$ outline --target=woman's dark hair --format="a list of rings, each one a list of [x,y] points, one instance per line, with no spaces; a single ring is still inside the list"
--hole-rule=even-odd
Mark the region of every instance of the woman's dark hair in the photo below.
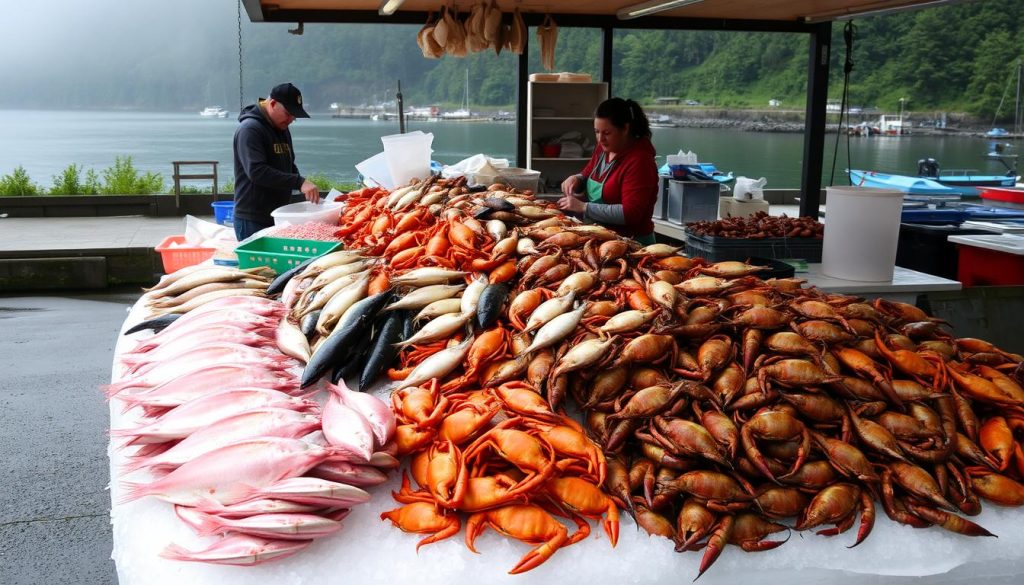
[[[633,138],[650,138],[652,134],[650,128],[649,120],[639,104],[634,101],[615,97],[604,101],[595,109],[594,117],[609,120],[616,128],[623,129],[628,124],[630,128],[630,133]]]

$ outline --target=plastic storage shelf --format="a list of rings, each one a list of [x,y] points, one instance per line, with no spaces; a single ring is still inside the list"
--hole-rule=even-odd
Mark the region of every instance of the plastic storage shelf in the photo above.
[[[208,247],[182,246],[186,241],[184,235],[174,235],[166,238],[153,249],[160,253],[165,273],[169,274],[186,267],[198,264],[212,257],[217,249]]]
[[[691,257],[700,256],[712,262],[734,260],[745,261],[749,258],[790,259],[803,259],[810,263],[820,262],[822,254],[822,240],[813,238],[764,238],[760,239],[715,237],[695,234],[688,229],[685,236],[686,252]]]
[[[334,251],[343,245],[339,242],[327,242],[323,241],[283,238],[277,238],[264,236],[238,246],[236,252],[241,269],[266,266],[278,273],[284,272],[310,258],[319,256]]]

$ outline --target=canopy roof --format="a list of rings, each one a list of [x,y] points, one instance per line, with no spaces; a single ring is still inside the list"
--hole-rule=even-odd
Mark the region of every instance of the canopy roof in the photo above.
[[[498,0],[502,10],[510,11],[517,7],[525,14],[547,13],[584,18],[596,24],[610,24],[602,21],[610,19],[618,21],[617,27],[623,28],[660,26],[666,28],[677,28],[666,21],[666,17],[674,19],[702,19],[720,21],[766,21],[796,23],[822,22],[856,15],[951,3],[960,0],[693,0],[691,4],[680,0],[681,6],[631,20],[617,20],[616,15],[625,8],[645,5],[670,3],[637,0]],[[385,0],[244,0],[251,21],[284,22],[414,22],[424,19],[426,13],[449,3],[442,0],[403,0],[393,15],[385,16],[377,14]],[[460,0],[453,3],[461,10],[468,10],[478,0]],[[730,28],[726,22],[722,28]],[[572,24],[572,18],[565,24]]]

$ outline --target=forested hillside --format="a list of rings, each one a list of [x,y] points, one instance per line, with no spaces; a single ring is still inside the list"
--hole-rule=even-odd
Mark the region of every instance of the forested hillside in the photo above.
[[[278,81],[291,80],[302,89],[315,111],[325,111],[332,101],[351,105],[374,104],[393,97],[396,81],[401,79],[407,105],[456,104],[463,99],[466,69],[470,74],[470,99],[472,106],[508,106],[514,102],[516,57],[508,54],[479,54],[463,59],[424,60],[415,42],[416,26],[307,24],[303,36],[287,34],[288,26],[245,22],[242,26],[244,101],[250,102]],[[856,21],[850,103],[893,111],[903,96],[913,110],[966,111],[983,118],[993,116],[1024,51],[1024,2],[1017,0],[986,0]],[[798,34],[667,31],[618,31],[615,36],[614,93],[647,102],[658,96],[673,96],[726,107],[766,107],[768,99],[780,99],[785,107],[802,108],[806,87],[807,37]],[[232,6],[196,24],[187,43],[177,42],[106,56],[107,68],[67,67],[59,73],[14,74],[13,85],[0,97],[0,106],[119,108],[188,110],[215,103],[237,110],[239,62],[236,25]],[[599,73],[600,39],[597,29],[562,29],[557,44],[557,70]],[[842,89],[843,23],[834,24],[830,97],[839,99]],[[1011,88],[1000,118],[1012,118],[1014,92]],[[541,70],[535,42],[531,54],[531,72]]]

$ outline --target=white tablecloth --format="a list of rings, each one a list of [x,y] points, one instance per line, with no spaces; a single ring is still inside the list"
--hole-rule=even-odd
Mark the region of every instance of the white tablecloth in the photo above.
[[[233,567],[165,560],[157,555],[171,541],[193,550],[206,547],[174,514],[171,505],[150,496],[124,505],[116,503],[122,496],[117,471],[126,456],[112,444],[108,449],[110,460],[114,560],[121,585],[250,585],[398,583],[453,585],[460,583],[570,584],[688,583],[696,576],[702,552],[675,553],[668,539],[648,537],[623,513],[618,548],[612,549],[599,524],[593,523],[591,537],[558,552],[541,567],[514,577],[506,574],[531,547],[488,531],[476,541],[480,555],[474,555],[463,545],[464,532],[445,541],[423,547],[417,556],[415,545],[424,536],[405,534],[378,518],[381,512],[398,507],[389,493],[399,485],[397,472],[389,484],[371,488],[372,502],[355,508],[340,532],[319,540],[290,558],[250,567]],[[972,538],[952,534],[936,527],[918,530],[890,522],[878,504],[876,525],[870,537],[854,550],[845,548],[855,540],[856,528],[832,539],[795,531],[787,544],[771,551],[750,554],[730,545],[699,583],[728,585],[822,583],[831,585],[920,581],[898,576],[928,576],[927,583],[1024,583],[1024,511],[985,503],[983,513],[973,519],[1000,538]],[[119,356],[151,333],[147,331],[120,337],[115,353],[112,381],[121,379]],[[111,401],[111,429],[133,425],[131,413],[124,415],[117,401]],[[141,300],[127,317],[122,332],[142,319]],[[131,475],[132,481],[147,481],[143,473]],[[375,393],[385,399],[388,390],[385,386]]]

